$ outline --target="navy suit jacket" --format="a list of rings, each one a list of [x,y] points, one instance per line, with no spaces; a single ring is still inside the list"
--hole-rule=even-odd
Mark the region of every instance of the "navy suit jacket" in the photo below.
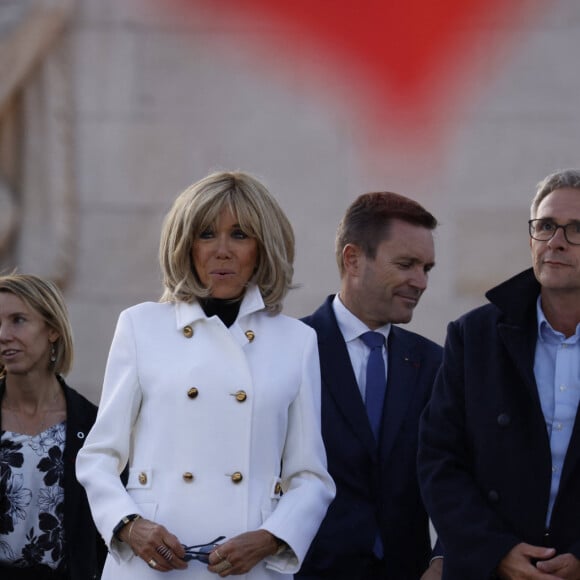
[[[329,471],[337,486],[337,494],[306,557],[301,573],[310,577],[354,578],[362,560],[372,557],[377,530],[381,534],[389,578],[397,580],[417,580],[426,568],[431,553],[427,515],[420,496],[416,470],[419,417],[429,398],[436,373],[440,365],[442,349],[435,343],[414,333],[392,326],[388,342],[388,376],[382,427],[379,444],[375,442],[344,339],[337,324],[332,306],[333,296],[329,296],[324,304],[313,314],[302,320],[317,331],[322,377],[322,431],[327,453]]]

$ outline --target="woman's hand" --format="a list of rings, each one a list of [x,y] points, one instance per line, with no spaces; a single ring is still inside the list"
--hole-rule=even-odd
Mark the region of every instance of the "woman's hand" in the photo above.
[[[278,543],[275,537],[269,532],[265,530],[257,530],[238,535],[219,546],[210,554],[208,570],[218,574],[222,577],[244,574],[250,571],[255,565],[266,557],[275,554],[278,549]]]
[[[187,563],[181,559],[186,555],[177,537],[169,532],[165,527],[143,518],[136,518],[123,527],[119,534],[119,538],[130,546],[135,554],[141,558],[152,568],[161,572],[165,572],[175,569],[187,569]]]

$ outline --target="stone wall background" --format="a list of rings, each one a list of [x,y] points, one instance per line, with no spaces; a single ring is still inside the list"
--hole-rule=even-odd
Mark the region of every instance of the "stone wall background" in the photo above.
[[[485,289],[529,265],[527,228],[528,208],[536,182],[555,169],[580,165],[580,82],[576,62],[580,49],[580,4],[573,0],[552,0],[550,8],[516,27],[491,19],[478,40],[483,57],[501,42],[505,51],[489,61],[498,67],[493,75],[471,77],[461,112],[443,120],[445,138],[416,151],[401,148],[395,133],[387,126],[365,134],[343,105],[304,89],[307,73],[297,65],[278,77],[257,66],[254,51],[245,48],[244,37],[264,33],[265,23],[251,19],[241,28],[224,18],[202,13],[195,22],[182,23],[157,0],[77,0],[75,11],[58,48],[69,58],[72,108],[70,112],[74,193],[74,221],[67,230],[74,233],[67,256],[72,264],[64,286],[76,340],[77,360],[68,382],[97,402],[109,346],[119,311],[139,301],[157,299],[161,292],[157,253],[161,221],[175,196],[185,187],[215,169],[243,169],[260,176],[278,198],[294,225],[297,239],[296,282],[302,286],[287,299],[286,312],[297,317],[310,312],[339,285],[333,247],[335,227],[349,202],[362,192],[387,188],[416,198],[437,216],[441,224],[436,235],[437,266],[410,328],[442,343],[447,322],[482,302]],[[48,245],[46,229],[27,222],[25,239],[21,236],[1,265],[42,270]],[[37,184],[36,196],[42,196],[43,184]],[[280,56],[280,68],[289,66]]]

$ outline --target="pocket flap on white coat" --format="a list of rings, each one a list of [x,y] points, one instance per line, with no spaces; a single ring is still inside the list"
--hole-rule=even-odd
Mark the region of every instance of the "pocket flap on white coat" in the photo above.
[[[153,474],[151,469],[141,469],[133,467],[129,470],[129,474],[126,489],[150,489],[152,485]]]

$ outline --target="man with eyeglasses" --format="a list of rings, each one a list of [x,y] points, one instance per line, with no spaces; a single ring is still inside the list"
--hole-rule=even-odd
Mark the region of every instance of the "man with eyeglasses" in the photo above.
[[[435,384],[433,395],[421,421],[418,466],[422,495],[445,550],[443,580],[533,579],[580,579],[580,419],[577,415],[580,396],[580,170],[565,170],[550,175],[539,183],[531,208],[529,227],[532,267],[486,293],[490,304],[475,309],[449,324],[442,368]]]

